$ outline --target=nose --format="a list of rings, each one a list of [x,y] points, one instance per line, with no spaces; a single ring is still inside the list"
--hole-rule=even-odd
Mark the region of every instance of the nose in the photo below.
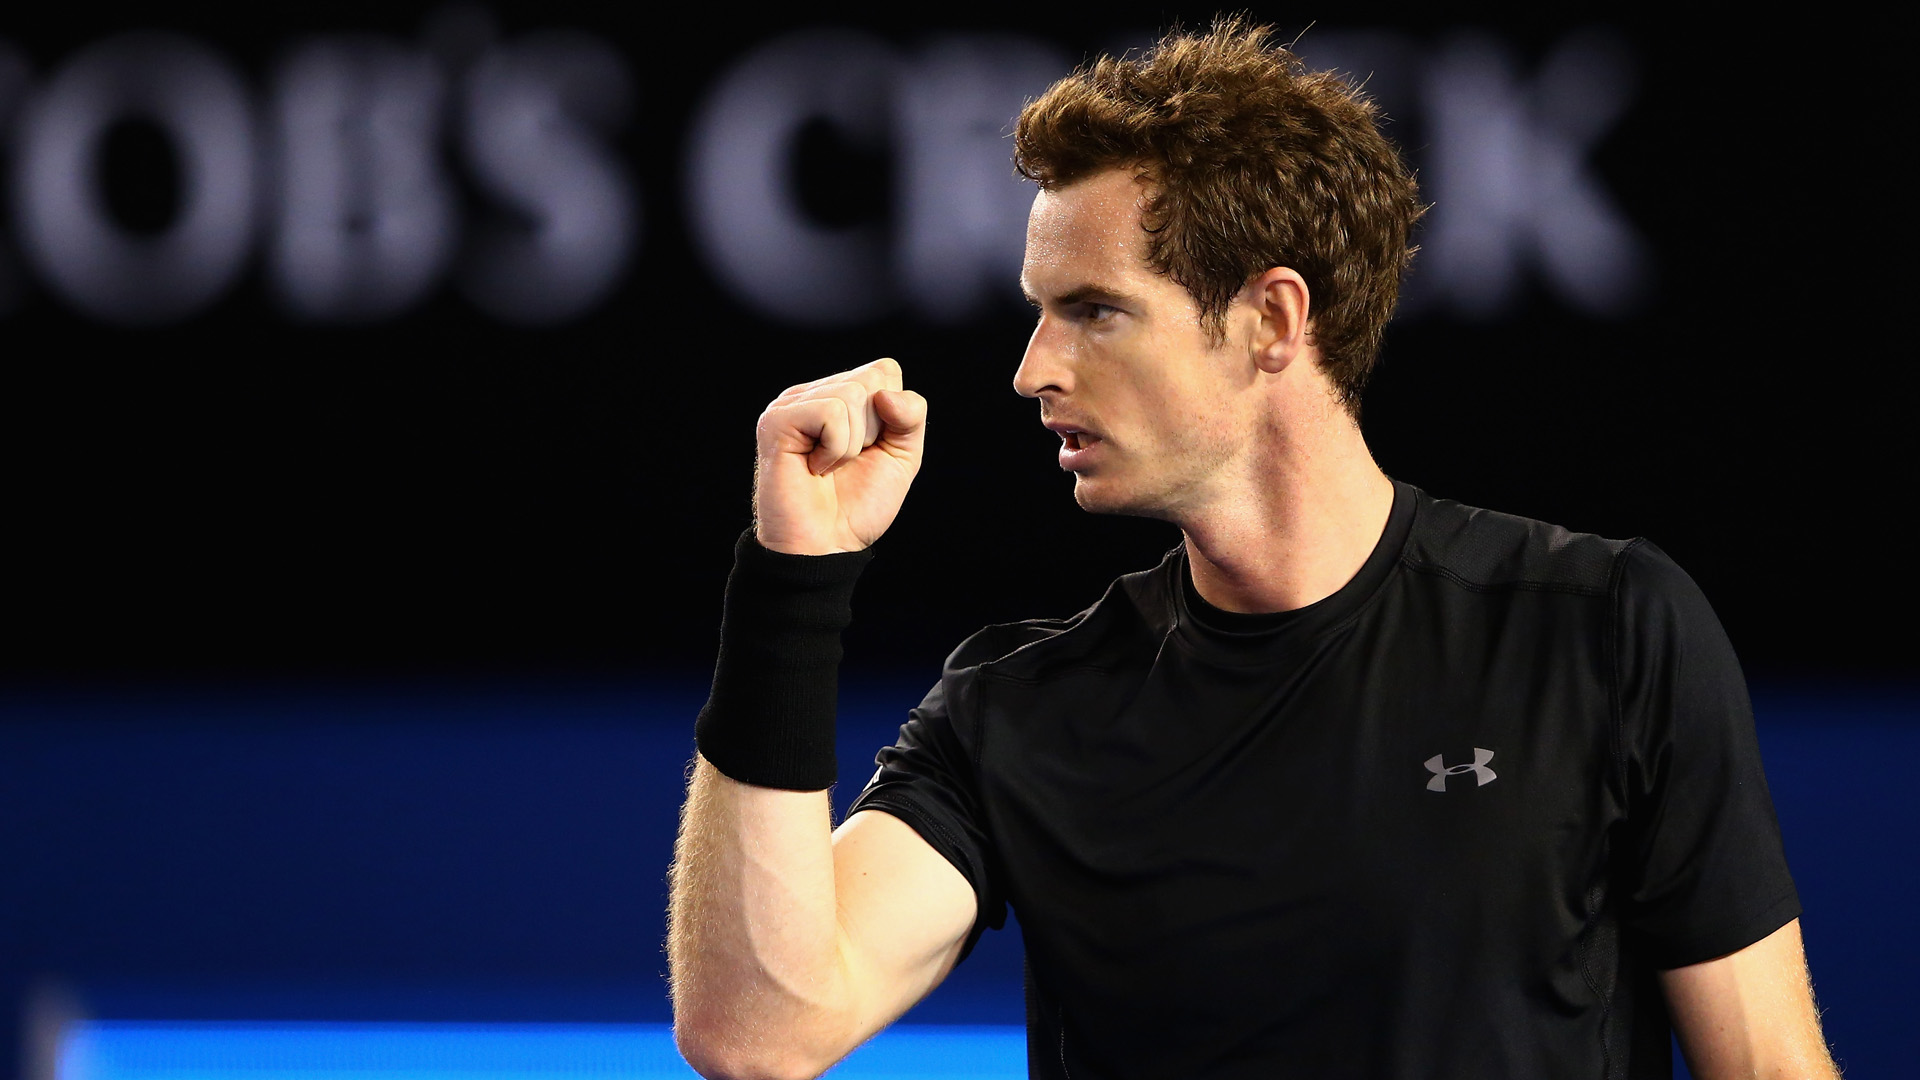
[[[1044,314],[1035,328],[1013,380],[1014,389],[1023,397],[1036,398],[1050,391],[1062,394],[1070,392],[1072,379],[1070,366],[1066,361],[1066,351],[1058,340],[1055,321]]]

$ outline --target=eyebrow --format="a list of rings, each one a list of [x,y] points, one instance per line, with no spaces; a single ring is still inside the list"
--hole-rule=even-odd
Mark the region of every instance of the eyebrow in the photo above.
[[[1064,306],[1090,302],[1097,303],[1131,304],[1138,299],[1133,295],[1108,286],[1092,283],[1077,286],[1054,298],[1055,303]],[[1021,288],[1028,301],[1036,306],[1041,306],[1041,301],[1023,280]]]

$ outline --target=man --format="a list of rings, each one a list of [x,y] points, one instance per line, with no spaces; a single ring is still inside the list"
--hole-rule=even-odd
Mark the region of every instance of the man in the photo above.
[[[890,359],[787,390],[760,417],[754,531],[740,542],[674,870],[670,943],[678,1042],[706,1076],[815,1076],[929,992],[1012,903],[1029,948],[1029,1067],[1034,1077],[1633,1077],[1667,1075],[1669,1017],[1699,1077],[1834,1076],[1817,1026],[1787,876],[1736,661],[1694,584],[1650,543],[1605,540],[1434,499],[1381,474],[1361,438],[1356,407],[1409,254],[1415,186],[1363,100],[1234,21],[1070,75],[1022,113],[1015,139],[1020,169],[1037,182],[1022,282],[1040,315],[1014,387],[1039,403],[1083,508],[1170,520],[1185,538],[1158,568],[1126,577],[1075,618],[988,628],[960,646],[840,828],[829,831],[835,665],[858,570],[897,512],[920,461],[927,407]]]

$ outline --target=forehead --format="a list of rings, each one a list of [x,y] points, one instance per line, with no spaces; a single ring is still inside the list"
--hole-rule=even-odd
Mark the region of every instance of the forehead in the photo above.
[[[1115,168],[1036,195],[1029,217],[1022,278],[1029,290],[1044,289],[1067,278],[1121,278],[1153,273],[1147,261],[1147,239],[1139,221],[1144,188],[1131,171]]]

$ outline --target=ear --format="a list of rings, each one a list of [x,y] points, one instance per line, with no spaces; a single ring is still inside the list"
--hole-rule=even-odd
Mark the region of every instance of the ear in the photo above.
[[[1248,285],[1246,295],[1255,309],[1259,320],[1252,343],[1255,361],[1262,370],[1273,375],[1283,371],[1310,347],[1310,296],[1307,284],[1299,273],[1288,267],[1273,267],[1256,276]]]

